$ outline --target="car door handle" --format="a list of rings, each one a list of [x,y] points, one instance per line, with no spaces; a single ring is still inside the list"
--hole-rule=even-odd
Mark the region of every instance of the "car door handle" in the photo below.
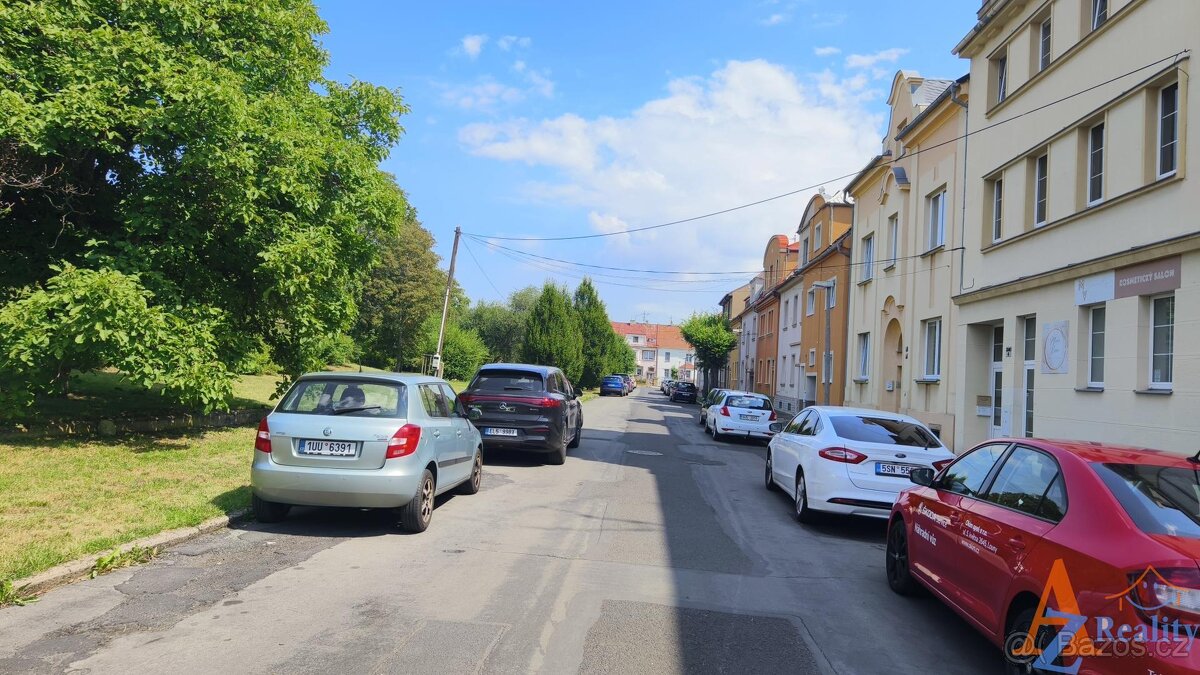
[[[463,436],[462,435],[462,431],[457,429],[456,434],[459,437]]]
[[[1023,538],[1018,536],[1014,536],[1009,539],[1009,544],[1012,548],[1017,550],[1021,550],[1025,549],[1026,544]]]

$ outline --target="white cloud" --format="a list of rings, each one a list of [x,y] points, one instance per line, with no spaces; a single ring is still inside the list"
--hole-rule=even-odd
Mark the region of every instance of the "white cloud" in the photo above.
[[[773,233],[794,233],[807,200],[815,190],[735,212],[674,227],[632,233],[628,230],[720,210],[823,182],[831,193],[843,188],[848,179],[829,179],[857,172],[877,150],[882,114],[873,109],[880,93],[871,91],[865,73],[843,81],[831,72],[798,75],[781,66],[760,60],[729,63],[707,76],[671,79],[663,96],[646,102],[626,116],[585,118],[574,113],[543,120],[516,119],[493,124],[473,124],[460,129],[459,139],[465,149],[478,156],[548,168],[550,179],[525,185],[521,196],[532,206],[577,207],[587,214],[586,227],[596,233],[626,233],[594,242],[581,252],[550,241],[563,258],[579,260],[619,250],[622,266],[706,270],[750,270],[760,266],[764,240]],[[669,294],[688,306],[711,304],[705,295]],[[544,235],[584,233],[584,225],[565,223],[562,230]]]
[[[814,54],[819,57],[826,57],[836,55],[841,53],[841,49],[833,46],[827,46],[823,47],[818,47],[814,48]]]
[[[508,51],[514,47],[523,48],[527,48],[531,46],[531,38],[527,37],[521,37],[510,35],[505,35],[498,39],[496,44],[502,51]]]
[[[517,60],[513,65],[513,70],[519,73],[523,72],[527,69],[527,64],[522,60]]]
[[[456,107],[466,110],[492,111],[502,104],[510,104],[518,102],[525,98],[525,93],[517,88],[497,82],[489,78],[485,78],[475,83],[466,85],[459,85],[447,87],[442,94],[443,101]]]
[[[489,40],[487,35],[478,34],[464,36],[461,40],[461,49],[469,58],[474,59],[478,57],[482,50],[484,45]]]
[[[767,18],[762,20],[761,23],[766,26],[773,26],[781,24],[788,21],[789,17],[785,14],[781,13],[776,13],[771,15]]]
[[[852,54],[848,56],[845,61],[846,68],[871,68],[880,63],[894,63],[902,56],[908,53],[909,49],[897,48],[893,48],[870,54]]]

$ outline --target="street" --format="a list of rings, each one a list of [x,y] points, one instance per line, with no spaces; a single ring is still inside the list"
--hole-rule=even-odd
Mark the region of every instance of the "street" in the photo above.
[[[885,579],[883,521],[832,520],[811,528],[794,522],[789,497],[763,489],[763,445],[713,441],[700,431],[696,406],[669,403],[657,390],[644,385],[629,397],[603,398],[586,403],[583,445],[570,452],[565,466],[543,466],[536,455],[489,453],[480,494],[440,498],[429,532],[413,536],[398,534],[392,513],[298,508],[278,526],[246,522],[169,549],[153,562],[55,590],[31,606],[0,609],[0,672],[301,672],[668,673],[672,672],[971,673],[1000,671],[1001,654],[944,605],[931,598],[904,599],[890,592]]]

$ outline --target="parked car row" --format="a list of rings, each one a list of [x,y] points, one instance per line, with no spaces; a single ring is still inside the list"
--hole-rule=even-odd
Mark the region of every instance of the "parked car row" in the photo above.
[[[615,374],[603,377],[600,387],[600,395],[604,396],[612,394],[626,396],[632,393],[636,388],[636,383],[633,377],[628,375]]]
[[[389,373],[313,373],[299,377],[272,412],[259,423],[251,469],[252,507],[258,520],[271,523],[285,518],[292,505],[398,509],[402,527],[411,532],[424,532],[431,520],[435,496],[454,490],[471,495],[480,490],[484,450],[497,447],[543,453],[548,464],[564,464],[568,448],[579,447],[583,422],[578,392],[558,368],[524,364],[488,364],[478,371],[464,392],[457,395],[447,382],[436,377]]]

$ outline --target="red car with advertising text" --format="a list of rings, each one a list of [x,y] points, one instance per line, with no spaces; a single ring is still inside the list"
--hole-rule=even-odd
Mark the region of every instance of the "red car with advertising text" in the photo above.
[[[905,596],[926,588],[1003,649],[1008,673],[1136,673],[1146,675],[1200,672],[1200,476],[1200,460],[1153,450],[1112,446],[1091,442],[996,438],[973,448],[935,475],[932,469],[914,470],[910,480],[917,484],[901,493],[893,508],[888,526],[886,568],[889,587]]]

